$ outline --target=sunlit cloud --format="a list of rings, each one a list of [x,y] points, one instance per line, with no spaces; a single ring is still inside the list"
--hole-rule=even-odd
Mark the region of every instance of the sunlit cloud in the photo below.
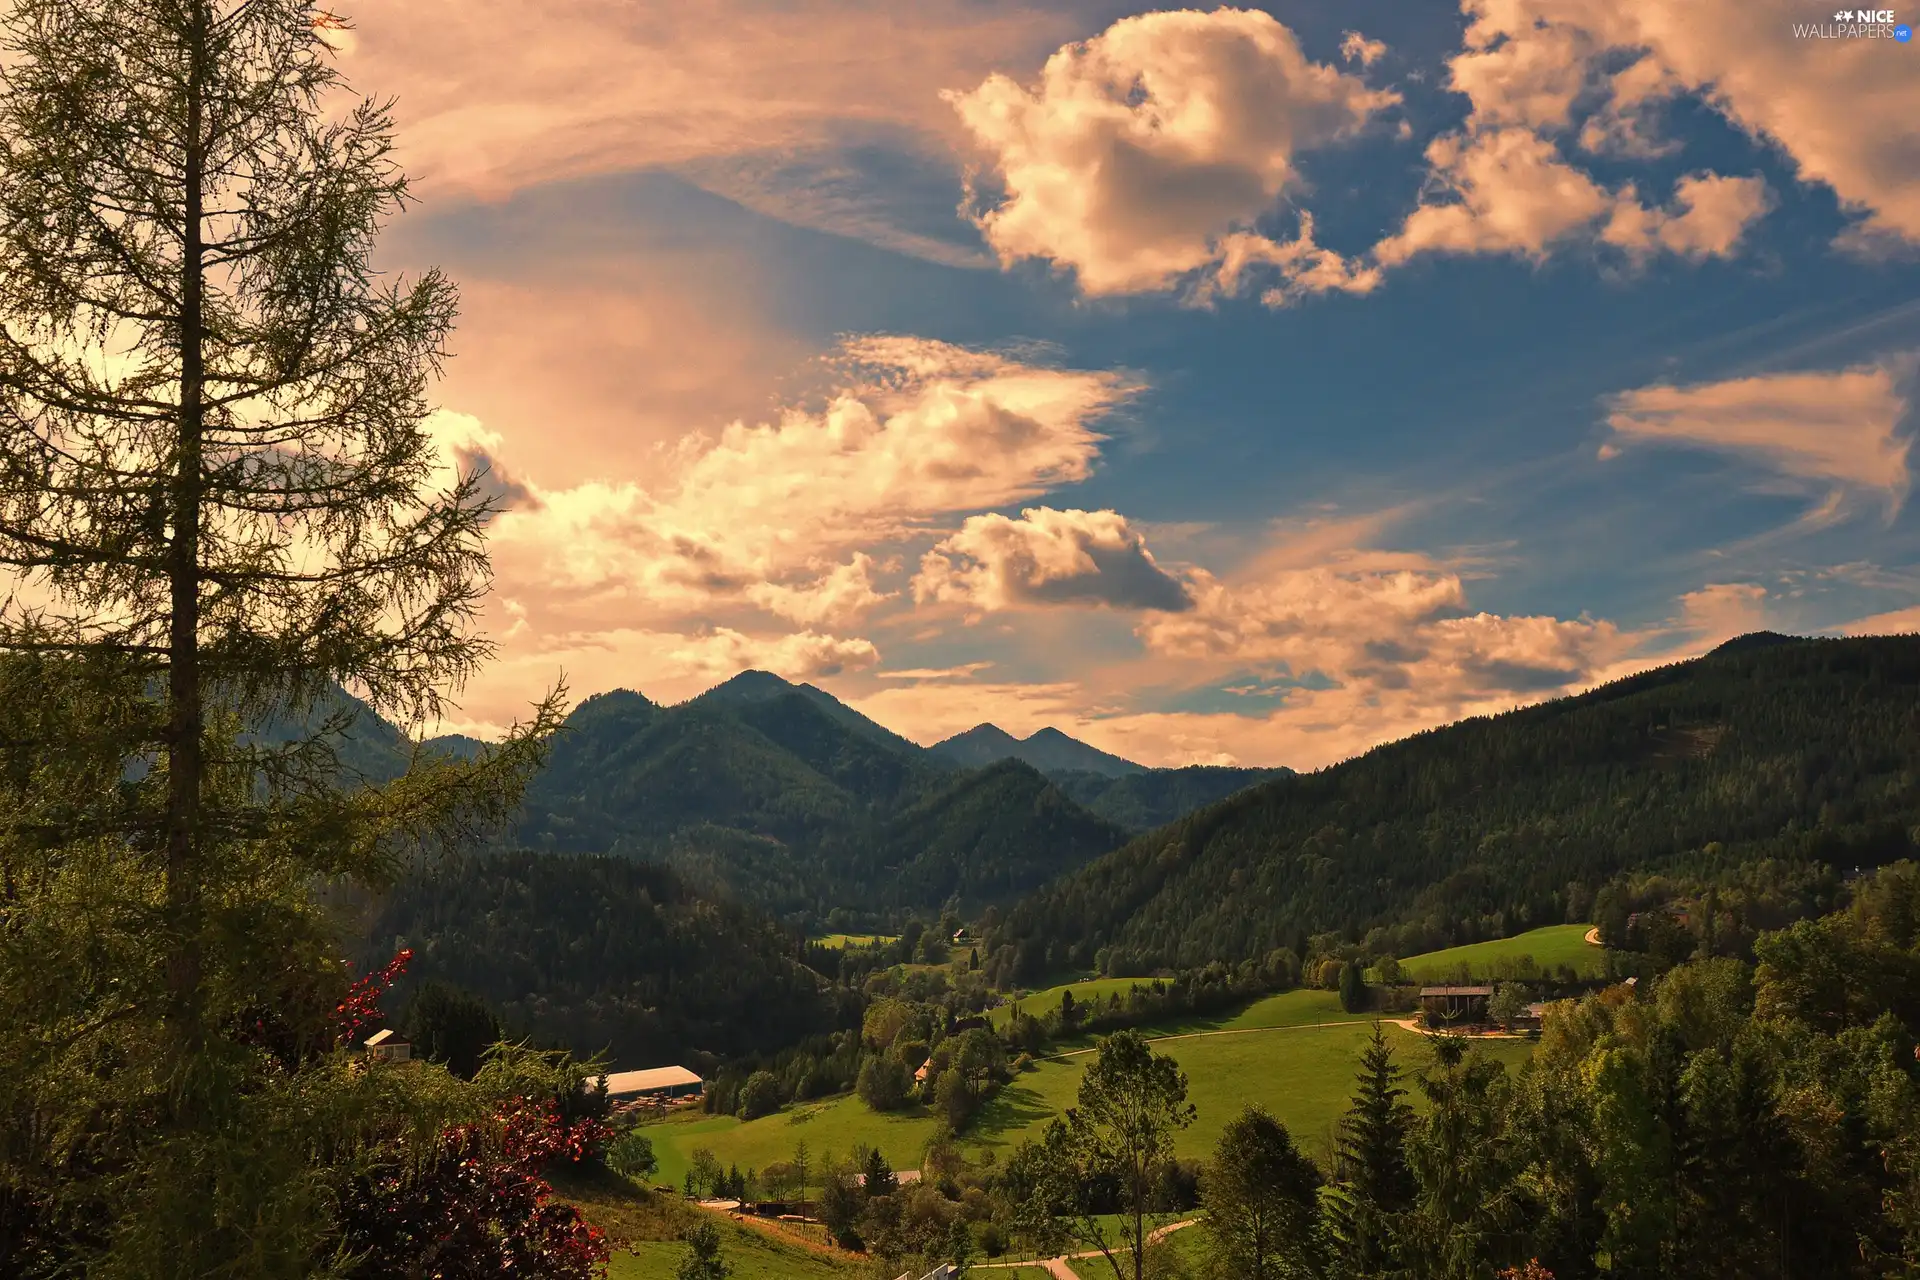
[[[1778,373],[1688,386],[1651,386],[1623,393],[1611,399],[1607,421],[1617,445],[1658,445],[1714,450],[1746,457],[1787,475],[1878,496],[1891,509],[1897,509],[1908,491],[1908,440],[1898,432],[1909,407],[1892,370],[1880,366],[1845,370]]]
[[[1288,252],[1253,229],[1296,179],[1295,153],[1343,140],[1399,97],[1304,56],[1291,30],[1263,12],[1223,8],[1158,12],[1122,19],[1097,36],[1059,49],[1030,88],[1001,73],[950,99],[989,161],[1004,194],[975,213],[980,228],[1005,264],[1036,258],[1073,272],[1081,290],[1093,296],[1170,290],[1185,277],[1228,261],[1228,237],[1242,237],[1232,262],[1327,273],[1325,253]],[[1248,236],[1269,247],[1254,252]]]
[[[968,518],[959,530],[925,554],[912,587],[917,601],[961,604],[984,610],[1000,610],[1021,605],[1079,604],[1135,610],[1185,610],[1194,603],[1182,583],[1158,565],[1141,535],[1117,512],[1064,510],[1042,507],[1023,510],[1017,520],[995,513]]]

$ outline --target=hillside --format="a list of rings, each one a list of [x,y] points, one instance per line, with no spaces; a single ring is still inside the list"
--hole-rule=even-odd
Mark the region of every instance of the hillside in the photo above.
[[[988,938],[989,947],[1013,947],[1024,976],[1104,957],[1111,972],[1250,956],[1330,930],[1358,939],[1376,928],[1380,947],[1401,955],[1584,917],[1596,889],[1623,869],[1713,868],[1768,859],[1868,866],[1908,855],[1920,808],[1920,636],[1741,644],[1558,701],[1424,733],[1314,774],[1271,781],[1146,835],[1021,903]]]
[[[364,963],[371,967],[405,946],[416,952],[408,981],[436,979],[478,994],[500,1013],[510,1032],[569,1045],[584,1055],[606,1047],[618,1065],[650,1065],[702,1052],[724,1056],[779,1047],[808,1035],[859,1023],[857,999],[828,985],[794,959],[796,944],[790,935],[750,908],[705,897],[669,868],[620,857],[567,857],[519,853],[451,858],[404,878],[381,902],[364,928]]]
[[[966,767],[979,767],[1009,759],[1020,760],[1045,773],[1086,772],[1113,778],[1146,772],[1146,767],[1091,747],[1049,726],[1019,740],[992,724],[983,724],[927,748],[929,754]]]
[[[1136,832],[1161,826],[1255,784],[1278,776],[1291,776],[1294,771],[1284,768],[1266,769],[1207,766],[1190,766],[1176,769],[1152,769],[1117,777],[1085,771],[1055,771],[1048,776],[1074,801],[1096,815]]]

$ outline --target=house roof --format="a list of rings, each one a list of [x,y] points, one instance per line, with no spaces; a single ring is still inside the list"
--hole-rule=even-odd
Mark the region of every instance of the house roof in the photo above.
[[[1472,985],[1468,986],[1439,986],[1423,987],[1420,991],[1420,997],[1490,997],[1493,993],[1493,986]]]
[[[363,1044],[367,1047],[378,1047],[396,1045],[406,1045],[411,1043],[405,1038],[390,1028],[381,1030],[368,1038]]]
[[[604,1083],[608,1093],[614,1096],[645,1092],[672,1087],[703,1084],[700,1076],[678,1065],[613,1073],[599,1078]]]

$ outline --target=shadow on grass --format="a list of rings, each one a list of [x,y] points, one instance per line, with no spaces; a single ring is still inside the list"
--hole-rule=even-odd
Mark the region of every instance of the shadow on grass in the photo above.
[[[1036,1123],[1053,1117],[1057,1112],[1036,1088],[1016,1080],[1000,1088],[974,1118],[962,1137],[968,1142],[980,1146],[1003,1146],[1010,1144],[1013,1135],[1020,1133]]]

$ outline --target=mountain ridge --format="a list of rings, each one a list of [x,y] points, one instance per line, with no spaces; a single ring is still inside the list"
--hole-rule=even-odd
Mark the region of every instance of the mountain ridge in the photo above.
[[[930,753],[974,768],[1008,758],[1020,759],[1043,772],[1066,771],[1095,773],[1116,777],[1148,771],[1148,767],[1090,746],[1049,725],[1022,739],[1018,739],[988,721],[926,748]]]
[[[1099,962],[1112,973],[1240,960],[1332,932],[1379,952],[1403,955],[1588,916],[1596,890],[1616,876],[1690,867],[1727,870],[1762,863],[1827,866],[1837,875],[1911,854],[1920,835],[1920,782],[1907,763],[1920,753],[1920,635],[1749,643],[1628,677],[1582,694],[1425,731],[1317,772],[1261,783],[1129,842],[1017,904],[988,941],[1022,956],[1021,974]]]

